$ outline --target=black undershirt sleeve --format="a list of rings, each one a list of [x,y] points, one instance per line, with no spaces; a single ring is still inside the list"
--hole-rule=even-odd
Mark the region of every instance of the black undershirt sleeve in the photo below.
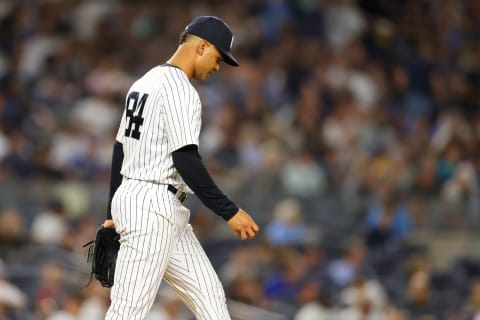
[[[188,145],[177,150],[172,153],[173,163],[185,182],[194,192],[203,203],[207,207],[215,213],[223,218],[227,221],[235,215],[239,209],[237,205],[233,202],[220,190],[211,177],[204,164],[198,151],[198,147],[195,145]]]
[[[111,210],[111,205],[112,199],[117,189],[120,185],[122,181],[121,169],[124,157],[123,147],[122,143],[116,141],[113,148],[112,161],[111,170],[110,185],[110,189],[108,202],[107,213],[107,220],[112,219]]]

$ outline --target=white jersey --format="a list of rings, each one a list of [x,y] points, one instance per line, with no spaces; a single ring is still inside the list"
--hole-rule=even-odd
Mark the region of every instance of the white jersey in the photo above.
[[[162,184],[172,184],[182,191],[191,192],[174,166],[171,153],[176,150],[186,145],[193,144],[198,146],[201,126],[201,102],[197,92],[190,82],[187,76],[181,69],[168,65],[162,65],[153,68],[131,86],[126,97],[125,110],[123,114],[116,140],[123,144],[124,156],[121,172],[123,176],[132,179]]]

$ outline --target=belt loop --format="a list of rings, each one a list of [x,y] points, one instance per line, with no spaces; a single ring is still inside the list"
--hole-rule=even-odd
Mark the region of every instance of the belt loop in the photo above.
[[[172,185],[169,184],[167,188],[168,191],[174,194],[175,197],[183,204],[184,201],[188,198],[188,194],[184,192],[179,190]]]

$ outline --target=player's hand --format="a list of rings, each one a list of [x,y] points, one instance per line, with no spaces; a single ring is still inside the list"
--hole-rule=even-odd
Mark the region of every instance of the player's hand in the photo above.
[[[104,227],[107,228],[114,228],[115,226],[114,222],[112,221],[114,220],[109,219],[111,220],[105,220],[105,222],[103,224]]]
[[[248,213],[241,209],[239,209],[237,213],[231,218],[227,222],[230,227],[234,232],[237,236],[244,240],[248,238],[253,239],[258,232],[259,231],[259,227]]]

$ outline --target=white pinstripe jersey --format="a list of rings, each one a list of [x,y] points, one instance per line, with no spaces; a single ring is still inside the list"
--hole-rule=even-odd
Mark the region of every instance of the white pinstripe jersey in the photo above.
[[[124,158],[121,171],[122,175],[132,179],[164,184],[171,184],[184,191],[191,192],[175,168],[170,153],[186,145],[193,144],[198,146],[201,123],[201,102],[197,92],[190,82],[187,76],[181,69],[167,65],[161,65],[153,68],[131,85],[126,98],[125,108],[117,135],[115,139],[123,144]]]

